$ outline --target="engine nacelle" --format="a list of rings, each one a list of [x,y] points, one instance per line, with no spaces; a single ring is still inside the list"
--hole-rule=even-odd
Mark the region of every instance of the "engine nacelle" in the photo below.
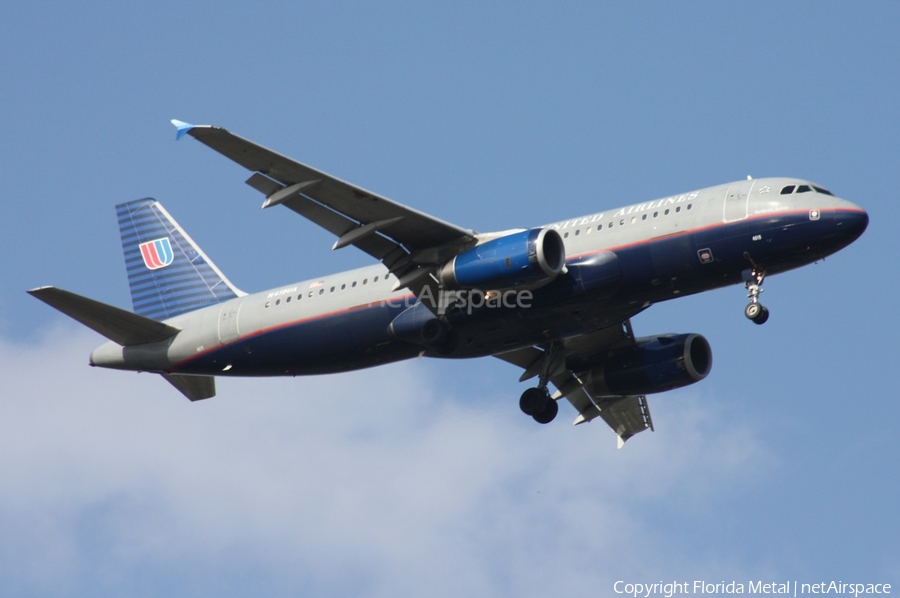
[[[447,340],[449,331],[446,325],[439,319],[422,303],[417,303],[396,317],[388,327],[388,331],[394,338],[417,345],[432,348],[440,347]]]
[[[588,372],[586,381],[599,390],[612,395],[642,395],[662,392],[692,384],[705,378],[712,369],[712,353],[708,342],[703,336],[696,334],[679,334],[658,336],[637,339],[637,346],[614,355],[605,362]]]
[[[441,268],[438,279],[448,289],[463,289],[472,288],[500,290],[540,285],[549,282],[562,272],[565,265],[565,248],[562,238],[556,230],[547,228],[519,232],[488,241],[460,254]]]

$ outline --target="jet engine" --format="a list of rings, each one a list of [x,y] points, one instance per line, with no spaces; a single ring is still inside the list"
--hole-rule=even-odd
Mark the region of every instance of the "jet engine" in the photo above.
[[[556,230],[548,228],[537,228],[507,235],[485,242],[458,255],[440,269],[439,278],[445,288],[454,289],[474,288],[500,290],[537,286],[549,282],[562,272],[565,264],[565,248],[562,238]]]
[[[426,347],[436,348],[444,344],[448,337],[448,327],[439,319],[422,303],[417,303],[396,317],[391,323],[388,328],[389,333],[395,338],[414,344]]]
[[[602,364],[588,371],[585,382],[601,393],[613,395],[642,395],[662,392],[692,384],[705,378],[712,369],[712,354],[708,341],[700,334],[677,334],[641,338],[636,340],[636,346],[614,354]]]

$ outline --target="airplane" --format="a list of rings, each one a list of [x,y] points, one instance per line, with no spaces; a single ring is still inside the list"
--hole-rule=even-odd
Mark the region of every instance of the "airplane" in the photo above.
[[[810,181],[789,177],[742,180],[533,227],[481,233],[435,218],[281,155],[219,127],[174,121],[177,139],[190,136],[252,172],[246,183],[266,196],[262,208],[284,206],[336,235],[333,251],[352,245],[381,263],[249,294],[236,288],[162,206],[148,197],[116,206],[134,313],[51,286],[31,289],[30,294],[110,339],[91,353],[90,366],[159,374],[193,402],[215,396],[215,376],[293,376],[345,372],[422,356],[447,359],[492,356],[521,368],[520,381],[537,380],[519,396],[520,410],[542,425],[553,421],[564,398],[575,408],[577,425],[601,417],[617,435],[619,449],[632,436],[653,427],[646,396],[697,383],[710,373],[713,358],[709,342],[696,332],[635,337],[630,319],[653,304],[743,282],[749,300],[743,314],[756,325],[765,323],[770,313],[759,301],[764,278],[821,260],[855,241],[869,225],[865,210]]]

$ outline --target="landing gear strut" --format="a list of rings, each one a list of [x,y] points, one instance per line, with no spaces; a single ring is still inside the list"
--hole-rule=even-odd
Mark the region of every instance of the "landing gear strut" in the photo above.
[[[745,273],[745,285],[748,291],[749,302],[744,311],[744,315],[756,324],[760,325],[765,323],[769,317],[769,311],[759,301],[759,296],[763,291],[761,286],[765,276],[765,272],[757,266],[749,256],[745,254],[745,256],[752,264],[752,269]]]

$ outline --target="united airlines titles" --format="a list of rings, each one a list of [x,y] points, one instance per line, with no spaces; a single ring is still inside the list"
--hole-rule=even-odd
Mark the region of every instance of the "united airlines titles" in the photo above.
[[[609,217],[614,219],[620,217],[639,213],[671,205],[682,203],[696,199],[700,193],[696,191],[688,193],[625,207],[619,209]],[[592,215],[552,224],[548,226],[557,230],[588,225],[600,221],[604,219],[605,213],[598,213]]]

